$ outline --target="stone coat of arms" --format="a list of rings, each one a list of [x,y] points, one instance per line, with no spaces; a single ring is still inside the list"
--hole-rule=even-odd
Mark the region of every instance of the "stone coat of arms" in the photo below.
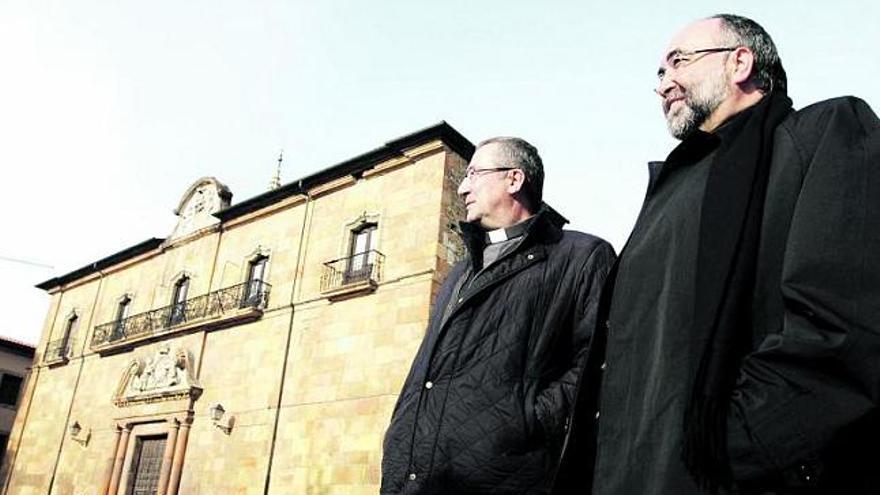
[[[166,400],[175,400],[190,397],[195,397],[202,390],[191,373],[191,358],[188,352],[182,348],[172,350],[170,346],[166,345],[161,347],[153,354],[146,357],[133,359],[127,367],[121,379],[113,402],[119,407],[139,402],[152,402]]]

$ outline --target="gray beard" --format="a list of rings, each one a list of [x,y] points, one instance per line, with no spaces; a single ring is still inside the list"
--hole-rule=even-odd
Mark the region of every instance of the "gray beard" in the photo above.
[[[708,118],[717,106],[711,107],[703,102],[693,102],[688,99],[684,101],[684,107],[678,115],[667,119],[667,124],[669,131],[673,137],[679,140],[683,140],[689,136],[698,129]]]
[[[683,140],[699,129],[721,104],[727,96],[727,77],[713,80],[706,80],[688,92],[678,115],[667,114],[667,126],[672,136],[679,140]]]

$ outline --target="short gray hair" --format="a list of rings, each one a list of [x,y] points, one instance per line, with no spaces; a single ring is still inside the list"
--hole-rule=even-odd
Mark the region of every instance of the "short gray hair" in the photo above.
[[[775,45],[769,34],[759,24],[752,20],[744,17],[730,14],[717,14],[708,19],[717,19],[721,21],[723,31],[730,37],[733,44],[746,47],[755,55],[755,63],[751,77],[752,82],[760,89],[766,92],[778,91],[787,92],[787,78]]]
[[[490,144],[498,144],[504,160],[503,166],[521,169],[525,176],[525,183],[522,191],[523,197],[526,201],[526,205],[531,212],[536,212],[542,202],[542,193],[544,178],[544,173],[542,160],[535,147],[521,138],[501,136],[484,140],[478,144],[477,148]]]

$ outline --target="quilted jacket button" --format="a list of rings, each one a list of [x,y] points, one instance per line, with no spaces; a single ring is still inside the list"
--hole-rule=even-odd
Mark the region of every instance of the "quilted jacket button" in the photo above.
[[[534,255],[533,254],[529,254],[527,257],[528,260],[532,260],[534,259]]]
[[[425,384],[425,388],[427,389],[431,389],[433,387],[433,383],[431,381],[427,381]]]
[[[596,411],[595,415],[595,419],[598,420],[600,416],[600,412],[598,411]]]
[[[417,476],[415,473],[412,473],[408,475],[409,480],[414,481],[416,480]]]
[[[798,470],[803,481],[807,483],[812,483],[815,478],[815,473],[813,467],[807,464],[803,464],[798,466]]]

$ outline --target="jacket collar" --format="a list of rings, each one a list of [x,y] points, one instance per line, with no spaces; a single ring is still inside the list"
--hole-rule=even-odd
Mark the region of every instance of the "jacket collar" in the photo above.
[[[745,109],[729,118],[712,132],[697,130],[678,144],[670,153],[665,161],[653,161],[648,163],[649,173],[649,181],[648,192],[652,193],[661,175],[670,168],[689,164],[697,162],[716,149],[722,144],[735,138],[758,104],[766,101],[762,100],[757,104]]]
[[[531,219],[525,230],[521,244],[538,240],[547,240],[554,243],[562,234],[562,227],[569,221],[547,204],[543,202],[538,212]],[[472,261],[481,261],[483,250],[486,245],[486,231],[476,223],[466,222],[459,223],[462,238]]]

